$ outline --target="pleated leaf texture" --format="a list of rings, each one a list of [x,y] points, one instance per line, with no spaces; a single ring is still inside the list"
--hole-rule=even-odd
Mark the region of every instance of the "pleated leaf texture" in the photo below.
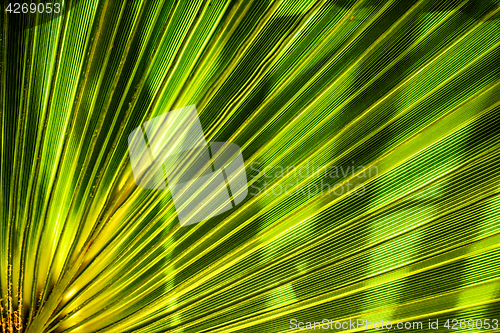
[[[358,320],[401,322],[434,320],[500,318],[500,278],[500,5],[499,1],[376,1],[200,1],[124,1],[68,0],[62,15],[46,21],[36,14],[1,13],[0,106],[1,135],[0,152],[0,253],[1,321],[3,332],[293,332],[289,321]],[[152,118],[194,103],[207,140],[237,143],[245,160],[249,194],[241,204],[225,213],[193,225],[180,227],[170,190],[143,189],[136,185],[129,159],[127,137],[137,127]],[[364,331],[363,327],[344,331]]]

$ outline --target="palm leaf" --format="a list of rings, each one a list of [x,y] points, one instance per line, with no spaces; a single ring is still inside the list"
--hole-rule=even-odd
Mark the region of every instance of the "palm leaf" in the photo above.
[[[61,15],[8,13],[4,2],[1,15],[0,116],[1,121],[0,232],[1,321],[4,332],[193,332],[216,331],[277,332],[292,330],[290,320],[305,322],[364,320],[397,322],[434,320],[495,318],[499,316],[500,282],[499,186],[500,98],[500,6],[498,1],[166,1],[126,1],[68,0]],[[169,191],[145,190],[136,186],[128,158],[127,138],[131,131],[152,117],[195,103],[208,141],[227,141],[239,144],[246,162],[250,195],[234,210],[189,227],[180,227]]]

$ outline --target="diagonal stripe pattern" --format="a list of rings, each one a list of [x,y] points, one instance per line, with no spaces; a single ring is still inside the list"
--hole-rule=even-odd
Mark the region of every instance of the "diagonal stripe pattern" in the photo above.
[[[134,1],[70,0],[67,12],[50,20],[34,14],[13,18],[2,1],[0,25],[0,313],[2,328],[9,332],[289,332],[292,318],[302,322],[363,320],[393,322],[500,318],[500,280],[500,126],[500,3],[496,0],[399,1],[359,0],[305,1]],[[196,105],[209,163],[196,164],[196,170],[151,160],[143,167],[156,166],[151,187],[164,183],[165,190],[140,187],[134,171],[128,143],[144,142],[140,152],[154,151],[162,139],[150,133],[149,120],[189,105]],[[179,211],[196,212],[188,198],[203,198],[205,189],[171,191],[169,176],[182,180],[203,177],[220,169],[219,189],[230,197],[227,211],[186,227],[179,226]],[[248,195],[238,189],[239,169],[226,162],[236,155],[227,141],[241,148],[248,180]],[[195,161],[204,154],[195,150],[172,159]]]

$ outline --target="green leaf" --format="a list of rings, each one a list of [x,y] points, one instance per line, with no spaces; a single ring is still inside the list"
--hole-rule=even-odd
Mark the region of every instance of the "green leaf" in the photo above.
[[[277,332],[297,330],[291,320],[313,325],[358,320],[392,323],[421,322],[426,330],[429,320],[498,318],[500,314],[500,187],[500,33],[500,5],[499,1],[346,1],[125,1],[67,0],[61,14],[11,13],[3,1],[0,25],[0,162],[0,252],[1,324],[4,332],[199,332],[212,331]],[[195,103],[207,141],[227,141],[240,145],[246,165],[249,196],[231,211],[195,225],[180,227],[169,190],[146,190],[136,186],[128,155],[128,135],[145,121],[162,114]]]

